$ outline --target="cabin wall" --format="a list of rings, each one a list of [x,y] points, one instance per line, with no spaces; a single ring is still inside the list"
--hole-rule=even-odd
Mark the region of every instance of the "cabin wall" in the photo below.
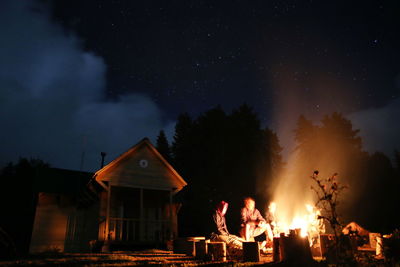
[[[91,244],[94,244],[95,240],[97,240],[98,234],[99,220],[98,216],[99,212],[99,206],[98,201],[89,207],[81,208],[76,208],[70,212],[68,220],[66,236],[65,245],[65,252],[91,252],[92,250]]]
[[[172,203],[167,205],[165,211],[165,215],[167,219],[170,223],[170,227],[169,238],[171,240],[178,238],[178,217],[177,215],[180,208],[181,204],[176,203]]]
[[[61,194],[51,194],[39,193],[39,195],[34,222],[30,247],[30,253],[53,252],[63,252],[64,248],[66,233],[68,218],[71,208],[68,204],[66,199]]]
[[[49,193],[39,193],[39,198],[36,211],[30,247],[30,253],[55,252],[88,252],[91,250],[90,241],[97,239],[98,231],[98,222],[99,204],[95,202],[92,206],[85,208],[77,209],[73,201],[73,198],[66,195]]]

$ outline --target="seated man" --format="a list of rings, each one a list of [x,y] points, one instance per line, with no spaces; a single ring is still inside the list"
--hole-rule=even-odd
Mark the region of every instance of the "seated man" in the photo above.
[[[226,243],[228,247],[239,249],[242,249],[244,240],[239,237],[235,235],[231,235],[228,230],[227,228],[225,216],[226,213],[228,208],[228,203],[224,201],[220,201],[217,205],[215,210],[213,214],[213,220],[215,224],[215,228],[213,234],[212,232],[211,237],[210,236],[211,241],[221,241]]]
[[[244,206],[241,211],[241,228],[240,233],[241,237],[248,241],[254,241],[254,237],[258,236],[265,233],[268,240],[271,244],[273,240],[273,234],[270,226],[255,207],[255,200],[250,197],[244,198]]]

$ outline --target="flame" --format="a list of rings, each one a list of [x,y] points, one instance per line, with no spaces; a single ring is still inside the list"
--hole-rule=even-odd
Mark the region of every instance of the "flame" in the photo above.
[[[314,207],[313,205],[309,204],[305,204],[304,209],[296,211],[296,215],[291,218],[285,218],[278,215],[280,210],[284,210],[285,207],[281,207],[277,208],[276,202],[271,202],[269,209],[272,203],[276,210],[277,211],[276,226],[274,229],[274,235],[278,237],[280,233],[285,233],[287,236],[290,232],[290,230],[300,229],[300,236],[303,237],[311,236],[316,233],[319,233],[320,231],[321,220],[317,218],[320,214],[319,210]]]
[[[300,234],[302,237],[306,237],[307,235],[308,226],[307,221],[303,218],[299,217],[295,217],[292,222],[290,229],[301,229]]]

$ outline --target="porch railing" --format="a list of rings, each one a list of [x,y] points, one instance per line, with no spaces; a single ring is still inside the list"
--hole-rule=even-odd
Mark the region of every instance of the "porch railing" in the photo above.
[[[170,238],[171,230],[171,226],[170,221],[166,220],[145,220],[125,218],[110,218],[109,232],[109,236],[111,241],[138,242],[144,241],[145,242],[160,242],[168,240]]]

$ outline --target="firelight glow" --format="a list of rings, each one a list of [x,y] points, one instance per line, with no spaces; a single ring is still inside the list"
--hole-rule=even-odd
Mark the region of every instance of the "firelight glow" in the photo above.
[[[290,220],[284,219],[284,217],[280,217],[278,213],[282,210],[283,212],[286,206],[280,206],[276,208],[277,213],[276,216],[277,220],[277,224],[274,230],[274,236],[278,236],[282,233],[289,234],[290,230],[300,229],[300,236],[305,237],[309,235],[309,232],[318,230],[314,226],[318,226],[318,211],[310,204],[305,204],[303,209],[297,210],[297,215]],[[275,202],[271,202],[273,203],[275,207],[277,206]]]

